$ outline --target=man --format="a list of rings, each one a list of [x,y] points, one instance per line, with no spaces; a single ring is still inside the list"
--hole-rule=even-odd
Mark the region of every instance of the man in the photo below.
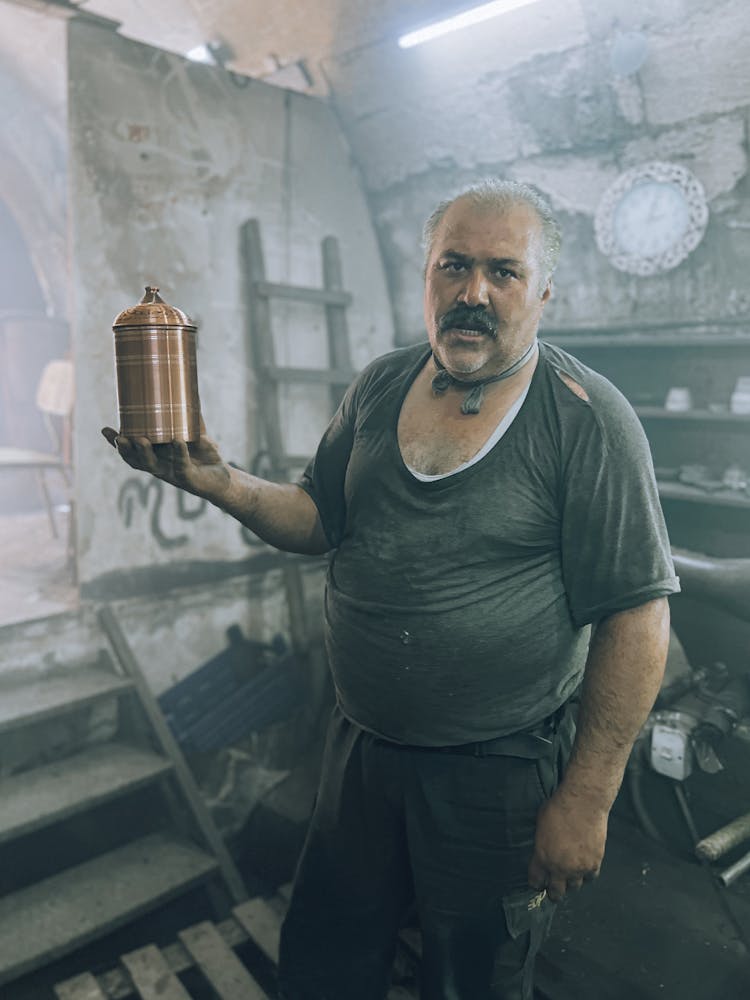
[[[127,462],[212,501],[278,548],[305,553],[333,552],[326,591],[327,648],[337,694],[318,795],[282,934],[280,976],[287,1000],[383,1000],[400,922],[414,900],[422,937],[421,996],[427,1000],[531,1000],[533,961],[559,899],[599,873],[610,813],[631,747],[660,687],[669,638],[667,595],[678,589],[644,435],[631,408],[612,385],[565,353],[536,339],[559,248],[560,232],[546,202],[531,188],[511,182],[486,182],[439,206],[427,224],[424,311],[429,343],[396,351],[370,364],[348,391],[300,485],[269,484],[226,466],[207,438],[193,448],[177,441],[158,457],[146,441],[129,441],[106,432]],[[568,702],[581,689],[574,746]]]

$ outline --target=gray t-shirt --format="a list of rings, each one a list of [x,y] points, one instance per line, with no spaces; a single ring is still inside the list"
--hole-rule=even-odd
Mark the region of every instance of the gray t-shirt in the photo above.
[[[557,347],[541,342],[539,359],[526,400],[509,429],[489,453],[468,468],[438,481],[420,482],[405,466],[397,443],[397,423],[405,394],[430,355],[429,346],[419,345],[392,352],[369,365],[348,390],[300,484],[316,503],[333,552],[326,589],[326,643],[339,704],[344,714],[360,726],[393,741],[419,745],[449,745],[489,739],[527,728],[554,712],[581,683],[592,621],[678,590],[646,437],[629,403],[611,383]],[[588,402],[575,394],[559,375],[564,372],[584,389]]]

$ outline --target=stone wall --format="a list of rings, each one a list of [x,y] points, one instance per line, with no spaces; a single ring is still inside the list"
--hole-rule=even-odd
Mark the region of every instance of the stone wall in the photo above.
[[[750,252],[747,165],[747,125],[750,102],[750,10],[744,0],[676,0],[650,5],[613,0],[561,0],[553,4],[539,3],[418,48],[397,52],[391,40],[333,60],[328,72],[344,126],[363,170],[386,264],[400,343],[422,339],[420,233],[422,222],[436,202],[485,175],[528,180],[549,197],[564,226],[564,248],[553,299],[546,311],[546,326],[726,318],[750,315],[747,275]],[[654,158],[687,166],[704,185],[710,208],[709,226],[699,247],[676,270],[644,279],[617,272],[595,246],[593,219],[600,197],[621,171]],[[624,73],[623,55],[631,45],[645,45],[645,58],[636,72]],[[378,73],[387,46],[391,46],[391,73]]]

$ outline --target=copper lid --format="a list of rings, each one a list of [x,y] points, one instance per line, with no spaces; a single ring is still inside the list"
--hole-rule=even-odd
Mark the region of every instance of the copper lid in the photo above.
[[[157,287],[146,286],[145,294],[140,303],[119,313],[113,322],[113,329],[144,326],[153,327],[173,327],[178,326],[196,329],[195,325],[183,311],[168,304],[159,296]]]

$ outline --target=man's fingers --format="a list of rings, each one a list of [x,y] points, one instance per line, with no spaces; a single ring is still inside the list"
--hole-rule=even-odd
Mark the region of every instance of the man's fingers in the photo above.
[[[558,902],[563,899],[567,891],[580,890],[584,884],[595,880],[599,874],[599,870],[567,875],[555,875],[534,859],[529,863],[528,876],[528,883],[531,888],[537,891],[546,890],[551,901]]]
[[[173,470],[176,476],[180,478],[187,474],[191,463],[191,458],[189,449],[187,443],[181,439],[175,439],[172,443],[172,456]]]
[[[130,440],[131,453],[136,457],[137,467],[152,474],[156,472],[157,460],[151,443],[146,437],[135,437]]]
[[[529,862],[527,875],[528,879],[528,883],[530,887],[540,891],[547,887],[548,877],[548,872],[538,860],[535,853]]]
[[[131,439],[116,433],[113,443],[118,452],[125,462],[132,467],[136,468],[140,468],[139,460],[139,456]]]
[[[105,427],[101,429],[101,433],[112,447],[116,449],[117,448],[116,439],[118,435],[117,431],[110,427]]]
[[[168,482],[179,481],[188,475],[191,464],[191,458],[187,443],[179,438],[168,443],[155,445],[146,437],[126,437],[111,428],[106,427],[101,430],[104,437],[119,453],[125,462],[132,468],[149,473]]]
[[[546,886],[548,898],[554,902],[562,900],[566,892],[567,884],[566,880],[555,878],[551,878]]]

